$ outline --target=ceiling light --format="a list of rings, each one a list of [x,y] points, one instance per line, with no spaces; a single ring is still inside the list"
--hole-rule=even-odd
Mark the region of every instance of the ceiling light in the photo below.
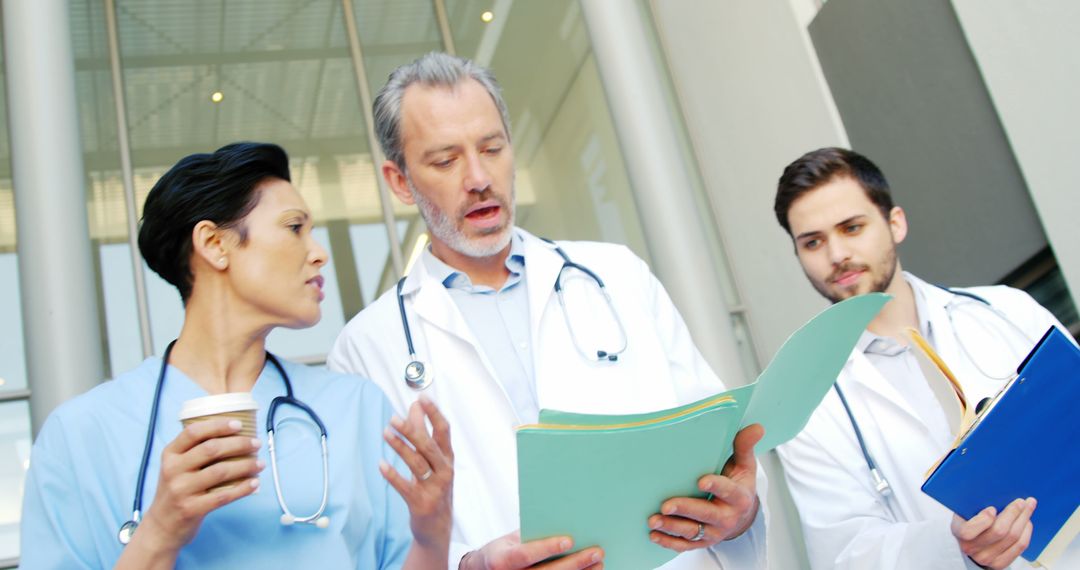
[[[223,101],[224,97],[223,93],[220,91],[215,91],[210,95],[210,100],[214,103],[219,103]]]
[[[493,21],[494,15],[492,11],[484,11],[480,16],[481,21],[485,23],[489,23]]]
[[[6,380],[2,378],[0,378],[0,386],[3,386],[6,382]]]

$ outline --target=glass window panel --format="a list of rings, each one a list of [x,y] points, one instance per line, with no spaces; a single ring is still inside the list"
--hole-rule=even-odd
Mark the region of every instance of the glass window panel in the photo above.
[[[18,275],[17,258],[15,253],[16,241],[16,230],[14,208],[14,194],[12,186],[10,162],[10,149],[7,131],[7,112],[0,112],[0,328],[0,390],[21,389],[26,387],[26,382]],[[6,89],[4,84],[2,39],[0,35],[0,110],[6,110]],[[2,545],[0,547],[0,559],[4,558]]]
[[[0,158],[0,193],[0,252],[14,252],[15,248],[15,193],[12,187],[10,162],[7,154]],[[0,132],[1,138],[7,138],[6,133]]]
[[[14,195],[8,157],[3,155],[0,159],[0,209],[0,252],[14,252],[16,245],[16,229],[14,205]],[[6,133],[0,132],[3,136],[6,140]]]
[[[259,0],[231,0],[224,4],[224,28],[228,30],[223,39],[225,52],[238,52],[288,50],[315,50],[327,47],[327,42],[338,47],[345,46],[344,33],[340,21],[340,3],[331,1],[317,0],[273,1]]]
[[[479,48],[486,38],[488,44],[497,39],[506,20],[507,14],[512,3],[504,0],[447,0],[445,3],[456,50],[458,55],[479,61]],[[489,22],[484,22],[480,16],[485,12],[491,12],[493,19]]]
[[[125,53],[152,56],[199,53],[220,48],[224,32],[221,19],[223,0],[202,0],[193,2],[189,0],[125,0],[116,3],[118,25],[122,48]]]
[[[104,244],[99,249],[105,317],[108,340],[111,376],[115,377],[135,367],[143,360],[141,334],[137,310],[130,246],[126,243]]]
[[[17,257],[16,253],[0,253],[0,340],[0,391],[25,389],[27,385],[20,299],[20,290]]]
[[[213,147],[217,114],[209,96],[220,87],[213,66],[196,64],[182,65],[140,66],[130,65],[124,58],[124,86],[129,136],[134,161],[138,166],[160,165],[188,153]],[[226,93],[226,100],[232,108],[242,107],[243,98],[233,93]],[[153,154],[153,162],[142,156],[140,151],[163,149],[168,156]],[[121,43],[124,53],[128,52],[128,46]]]
[[[325,60],[320,79],[320,85],[317,93],[315,111],[310,118],[307,126],[310,130],[310,137],[315,140],[333,141],[333,146],[341,151],[366,152],[367,146],[366,131],[359,99],[356,93],[356,82],[351,60],[345,57]]]
[[[0,252],[14,252],[15,248],[15,193],[12,189],[11,184],[11,172],[9,168],[7,172],[0,174],[0,196]],[[8,157],[4,157],[3,164],[8,164]]]
[[[3,39],[0,35],[0,392],[25,389],[27,385],[22,322],[20,289],[16,247],[16,231],[6,104],[5,78],[3,72]],[[27,401],[0,402],[0,561],[14,559],[19,556],[19,528],[24,481],[31,448],[29,406]]]
[[[383,219],[379,192],[375,177],[380,176],[371,161],[371,155],[366,153],[360,154],[335,155],[334,160],[343,193],[343,210],[348,220],[365,223],[381,223]],[[403,204],[391,196],[390,199],[395,218],[415,214],[415,208]]]
[[[561,239],[590,239],[626,244],[645,260],[649,259],[637,210],[580,8],[577,1],[524,2],[463,0],[448,0],[447,4],[458,52],[492,68],[499,80],[509,109],[517,172],[517,223],[536,234]],[[479,15],[488,9],[494,14],[490,23],[482,22]]]
[[[0,35],[0,391],[25,389],[27,385],[20,299],[20,288],[16,249],[16,231],[14,205],[14,194],[12,185],[10,161],[10,149],[7,130],[6,93],[3,71],[3,41]],[[0,530],[0,559],[4,559],[3,534],[4,530]],[[0,470],[4,469],[6,459],[0,457]],[[4,524],[0,518],[0,529]]]
[[[358,33],[362,46],[364,63],[372,98],[378,92],[393,69],[412,60],[425,53],[436,50],[442,50],[442,42],[432,0],[398,0],[391,2],[380,0],[353,0]]]
[[[350,237],[364,302],[370,305],[382,292],[380,288],[381,280],[389,259],[389,249],[387,233],[384,224],[379,223],[351,225],[349,229]],[[400,220],[397,225],[399,239],[404,239],[408,225],[408,221]],[[407,259],[409,252],[408,247],[403,247]]]
[[[21,518],[21,509],[26,471],[29,467],[31,446],[29,407],[26,401],[0,403],[0,560],[15,558],[19,556],[19,525]]]
[[[1071,330],[1074,335],[1080,335],[1080,317],[1071,297],[1063,275],[1059,267],[1055,264],[1054,268],[1040,278],[1029,285],[1026,289],[1029,294],[1058,318],[1060,322]]]
[[[153,343],[154,354],[161,356],[170,342],[178,337],[181,330],[184,318],[184,309],[178,290],[172,285],[161,278],[153,271],[146,266],[144,261],[143,268],[146,282],[150,321]]]
[[[1002,284],[1022,289],[1028,293],[1041,305],[1047,309],[1066,327],[1076,336],[1080,337],[1080,319],[1061,270],[1053,251],[1050,247],[1046,247],[1001,280]]]
[[[530,161],[519,162],[519,224],[537,234],[567,239],[593,239],[625,244],[643,258],[648,259],[647,249],[614,129],[610,122],[602,87],[594,60],[590,55],[583,64],[580,72],[569,85],[558,111],[552,118]]]
[[[2,35],[0,35],[0,110],[4,110],[0,114],[0,141],[0,179],[8,180],[11,178],[10,161],[10,142],[8,136],[8,119],[7,115],[5,78],[4,65],[4,60]],[[2,230],[5,220],[0,217],[0,228]],[[10,187],[10,181],[8,181],[8,187]]]

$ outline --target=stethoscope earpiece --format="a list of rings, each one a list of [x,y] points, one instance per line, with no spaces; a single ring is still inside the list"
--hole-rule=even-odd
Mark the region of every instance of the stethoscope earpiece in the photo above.
[[[318,528],[323,529],[328,528],[330,521],[329,516],[321,515],[314,522],[308,521],[311,525],[312,524]],[[293,526],[297,521],[296,517],[289,513],[281,514],[280,521],[281,525],[286,526]]]

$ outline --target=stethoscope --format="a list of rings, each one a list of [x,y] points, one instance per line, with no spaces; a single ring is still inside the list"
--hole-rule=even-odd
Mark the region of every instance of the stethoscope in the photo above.
[[[962,338],[956,332],[955,322],[953,318],[953,313],[961,304],[956,302],[956,297],[968,300],[968,304],[973,304],[984,308],[994,314],[1022,337],[1034,343],[1026,333],[1002,312],[981,296],[970,292],[946,288],[938,285],[933,285],[955,296],[944,306],[955,340],[969,361],[986,377],[999,380],[1007,380],[1011,379],[1011,374],[1003,377],[987,373],[972,356],[966,347]],[[869,470],[875,490],[884,498],[889,497],[892,493],[891,485],[880,470],[869,451],[860,428],[854,416],[843,392],[837,382],[833,386],[850,421],[862,454]]]
[[[552,246],[554,251],[564,260],[553,285],[573,344],[584,359],[596,362],[617,362],[620,355],[627,350],[628,340],[624,326],[602,279],[594,272],[585,266],[572,261],[562,248],[549,239],[539,238]],[[577,269],[592,279],[603,296],[610,313],[618,328],[622,340],[620,348],[613,350],[598,350],[591,352],[582,349],[571,323],[565,300],[562,281],[563,274],[568,269]],[[429,366],[417,357],[414,346],[404,304],[403,287],[406,277],[397,282],[397,300],[410,359],[405,369],[404,378],[407,385],[415,391],[423,390],[430,386],[434,379],[434,375]]]
[[[290,379],[280,362],[267,351],[266,358],[277,370],[281,376],[286,388],[286,395],[277,397],[272,400],[267,414],[266,427],[271,468],[277,500],[283,513],[280,518],[281,524],[288,526],[297,523],[311,524],[319,528],[328,528],[330,519],[323,514],[327,506],[329,485],[328,464],[327,432],[324,424],[315,412],[308,406],[294,397]],[[277,408],[282,405],[291,405],[305,412],[319,428],[323,469],[323,489],[321,503],[315,513],[307,516],[299,517],[293,514],[286,505],[281,488],[274,442],[274,419]],[[147,434],[139,470],[133,506],[132,518],[121,526],[118,533],[120,544],[127,545],[141,521],[141,511],[146,472],[149,462],[160,404],[160,399],[168,364],[169,356],[176,342],[174,339],[168,346],[164,354],[156,385]]]

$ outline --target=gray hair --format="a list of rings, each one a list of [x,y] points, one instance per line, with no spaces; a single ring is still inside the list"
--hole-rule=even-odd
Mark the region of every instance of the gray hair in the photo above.
[[[482,85],[491,97],[498,110],[508,139],[510,135],[508,110],[501,94],[501,89],[492,72],[470,60],[439,52],[431,52],[410,63],[397,68],[390,74],[386,84],[380,90],[373,103],[374,126],[379,143],[386,158],[405,171],[405,163],[401,133],[401,111],[403,95],[409,86],[416,83],[430,87],[435,86],[451,88],[470,78]]]

